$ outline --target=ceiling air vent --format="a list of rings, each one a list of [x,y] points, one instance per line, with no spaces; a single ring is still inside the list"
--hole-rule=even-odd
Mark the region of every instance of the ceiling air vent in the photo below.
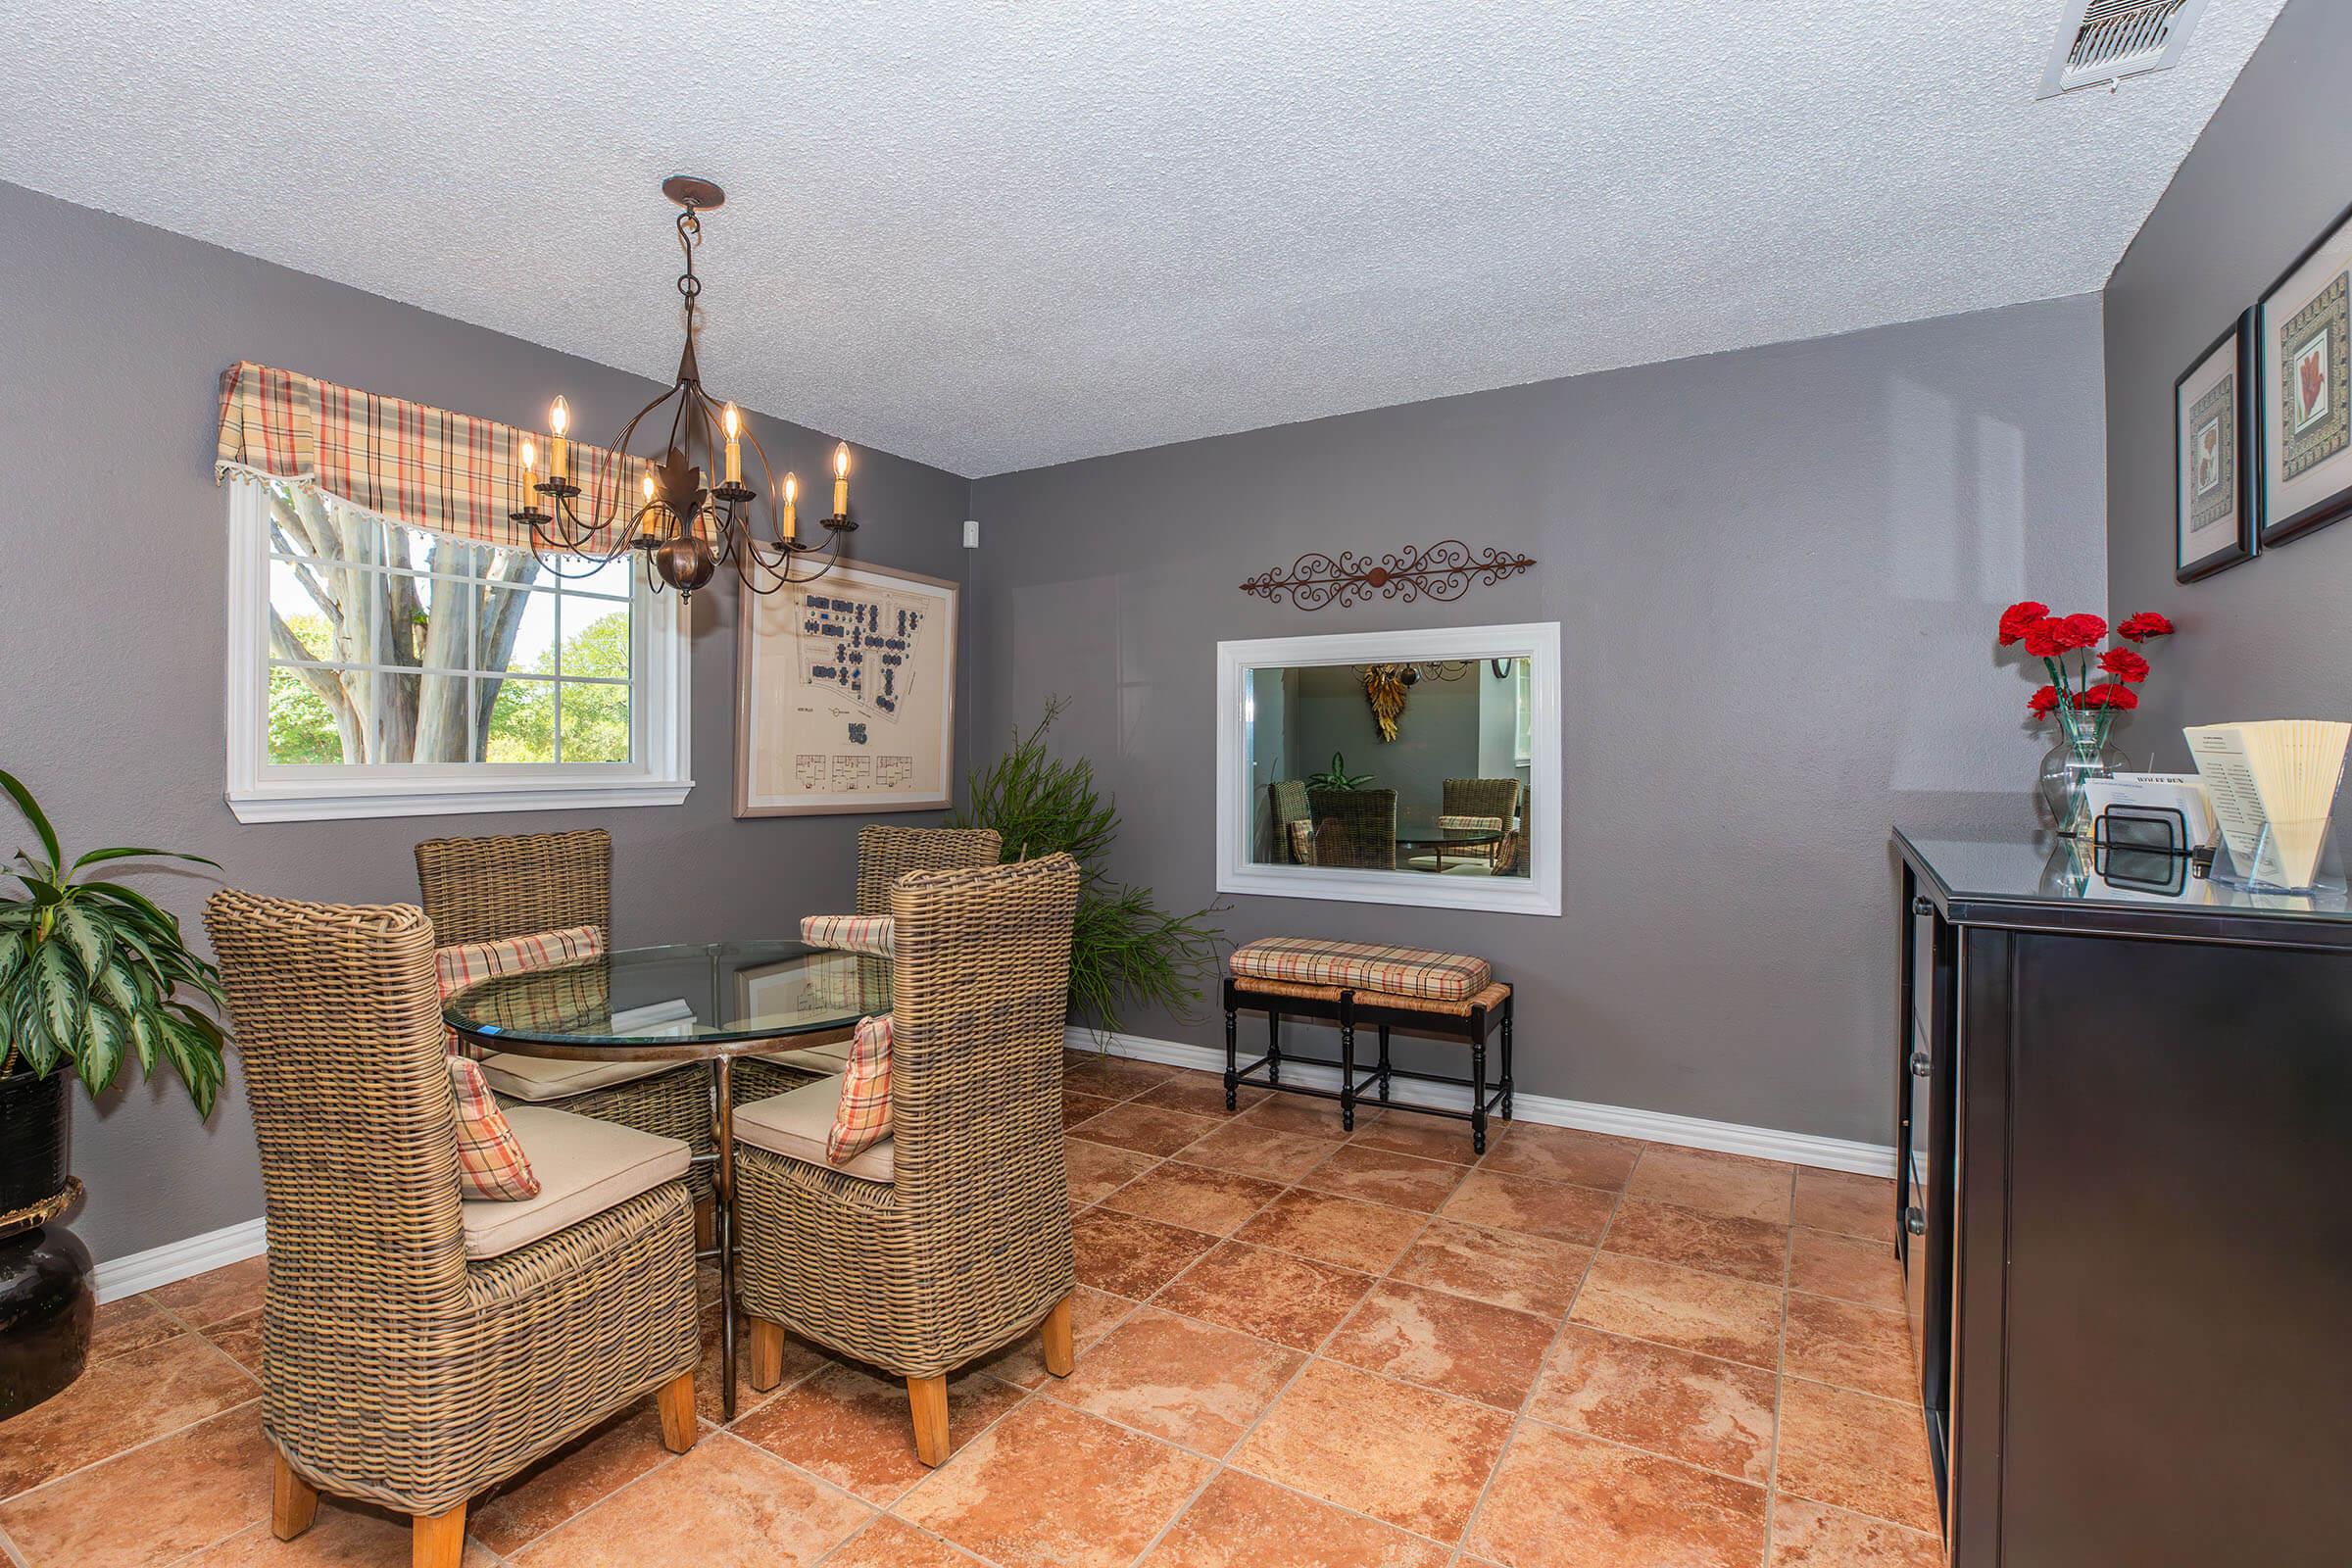
[[[2060,33],[2052,50],[2038,95],[2043,98],[2176,65],[2206,0],[2067,0]]]

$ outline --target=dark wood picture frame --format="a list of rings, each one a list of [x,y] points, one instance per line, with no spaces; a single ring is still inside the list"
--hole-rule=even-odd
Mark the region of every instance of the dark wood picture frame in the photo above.
[[[2328,378],[2331,414],[2352,421],[2352,207],[2339,212],[2323,232],[2275,278],[2251,313],[2255,319],[2256,430],[2259,438],[2261,510],[2258,532],[2259,547],[2266,550],[2352,514],[2352,446],[2341,446],[2317,462],[2340,466],[2334,487],[2296,506],[2281,506],[2274,490],[2295,478],[2283,471],[2295,460],[2284,439],[2274,438],[2272,413],[2280,368],[2276,358],[2278,327],[2274,324],[2273,310],[2281,303],[2303,315],[2316,310],[2335,282],[2323,284],[2323,292],[2300,305],[2279,298],[2303,270],[2333,248],[2339,252],[2341,293],[2335,307],[2329,353],[2333,371]],[[2285,410],[2278,410],[2279,431],[2286,429]]]
[[[2264,494],[2261,464],[2257,337],[2260,328],[2259,310],[2250,307],[2192,360],[2172,385],[2175,430],[2176,581],[2184,584],[2203,579],[2253,558],[2259,548],[2261,507]],[[2191,409],[2183,406],[2184,388],[2193,380],[2210,372],[2218,356],[2230,356],[2226,376],[2231,391],[2227,411],[2216,411],[2231,470],[2226,481],[2231,488],[2235,526],[2227,540],[2190,558],[2191,444],[2197,434]]]

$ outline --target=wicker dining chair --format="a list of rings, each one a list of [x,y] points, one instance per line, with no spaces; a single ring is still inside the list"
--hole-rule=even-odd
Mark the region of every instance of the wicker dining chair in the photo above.
[[[1498,830],[1509,835],[1519,814],[1520,783],[1516,778],[1445,778],[1441,784],[1441,814],[1446,818],[1472,818],[1491,823]],[[1459,854],[1495,862],[1499,858],[1499,842],[1494,845],[1463,847]]]
[[[1274,780],[1268,787],[1273,817],[1272,830],[1274,841],[1270,858],[1277,863],[1312,863],[1312,812],[1309,806],[1308,787],[1302,779]]]
[[[891,893],[899,878],[910,871],[959,869],[998,864],[1002,846],[1001,836],[993,829],[913,828],[869,824],[859,829],[854,910],[858,915],[890,914]],[[736,1102],[741,1103],[785,1093],[808,1083],[814,1077],[840,1072],[849,1054],[846,1041],[785,1052],[774,1059],[747,1057],[735,1066]],[[888,959],[861,956],[855,960],[861,971],[877,971],[860,978],[860,989],[878,995],[888,976]]]
[[[224,982],[260,1154],[269,1239],[263,1340],[262,1426],[274,1447],[272,1531],[288,1541],[311,1525],[320,1491],[411,1514],[417,1568],[458,1568],[469,1496],[506,1479],[651,1391],[657,1393],[664,1445],[683,1453],[695,1440],[694,1369],[700,1357],[691,1199],[683,1182],[662,1176],[684,1165],[677,1144],[548,1111],[519,1111],[516,1128],[549,1189],[530,1203],[461,1202],[453,1098],[437,1000],[433,927],[415,906],[321,906],[222,890],[204,912]],[[608,1156],[556,1169],[583,1131]],[[504,1249],[484,1243],[475,1210],[499,1211],[486,1225],[507,1227]],[[599,1207],[599,1192],[631,1194]]]
[[[594,926],[611,949],[611,836],[605,829],[552,833],[434,839],[417,844],[414,850],[424,912],[442,946],[496,940],[577,926]],[[715,1152],[710,1071],[699,1063],[657,1070],[582,1092],[528,1102],[685,1141],[699,1157]],[[709,1201],[712,1192],[710,1158],[698,1158],[689,1182],[698,1201]],[[514,1064],[527,1072],[533,1064],[524,1057]],[[791,1081],[806,1082],[810,1075],[799,1072]]]
[[[1391,789],[1348,790],[1317,786],[1308,791],[1310,808],[1315,824],[1315,864],[1326,867],[1396,869],[1396,790]]]
[[[1069,956],[1079,872],[1066,853],[1032,861],[905,875],[894,891],[892,1137],[836,1168],[825,1159],[835,1079],[740,1110],[735,1118],[740,1296],[753,1327],[753,1387],[776,1384],[787,1332],[906,1379],[919,1459],[935,1466],[949,1454],[946,1379],[952,1371],[1043,1326],[1045,1362],[1056,1377],[1072,1370],[1073,1252],[1059,1106]]]

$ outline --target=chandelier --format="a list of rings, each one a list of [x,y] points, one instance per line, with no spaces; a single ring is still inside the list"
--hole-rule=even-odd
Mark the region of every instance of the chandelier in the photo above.
[[[675,174],[663,182],[662,192],[683,210],[674,222],[686,267],[675,284],[684,302],[684,346],[673,385],[632,416],[612,445],[615,468],[604,502],[583,507],[569,435],[570,406],[559,396],[550,410],[547,478],[537,477],[537,443],[527,436],[518,444],[521,474],[513,521],[528,527],[533,556],[554,576],[579,576],[635,550],[643,555],[650,586],[675,588],[685,600],[730,564],[746,590],[760,595],[822,576],[835,562],[842,536],[857,529],[848,508],[849,447],[842,442],[833,454],[832,513],[815,520],[823,532],[819,543],[802,537],[797,475],[787,471],[779,488],[761,446],[732,402],[721,404],[703,389],[697,359],[699,278],[694,262],[702,231],[700,215],[721,207],[725,194],[714,181]],[[622,473],[639,427],[665,406],[671,407],[665,445],[660,457],[648,457],[639,494],[629,495]],[[770,499],[765,509],[754,510],[762,492],[744,483],[743,447],[748,441]],[[705,463],[721,453],[723,466],[716,482],[694,459],[698,449]]]

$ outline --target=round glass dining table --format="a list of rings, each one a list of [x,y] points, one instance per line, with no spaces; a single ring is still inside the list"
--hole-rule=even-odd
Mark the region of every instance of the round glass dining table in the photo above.
[[[862,1016],[890,1011],[890,962],[787,940],[626,948],[579,962],[492,978],[448,997],[443,1015],[450,1028],[487,1051],[560,1059],[709,1064],[715,1153],[696,1157],[713,1164],[716,1247],[697,1256],[716,1258],[722,1298],[721,1346],[724,1414],[732,1420],[735,1403],[735,1328],[734,1168],[732,1065],[735,1059],[849,1039]]]
[[[1435,869],[1443,872],[1448,851],[1480,850],[1486,853],[1476,856],[1457,854],[1455,859],[1492,858],[1492,847],[1499,843],[1504,835],[1500,827],[1462,828],[1443,826],[1427,822],[1398,827],[1394,840],[1400,851],[1426,850],[1435,852]]]

